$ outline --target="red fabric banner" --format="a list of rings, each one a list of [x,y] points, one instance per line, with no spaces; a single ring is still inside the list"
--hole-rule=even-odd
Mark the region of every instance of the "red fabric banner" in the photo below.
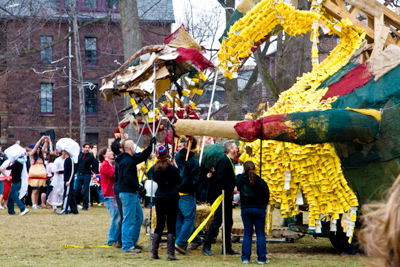
[[[272,140],[283,133],[287,133],[290,139],[294,141],[296,136],[295,133],[295,129],[286,125],[286,121],[290,120],[289,114],[280,114],[278,115],[272,115],[263,117],[263,140]],[[251,142],[261,138],[260,119],[252,120],[240,122],[233,127],[240,137],[244,138]]]
[[[325,100],[330,97],[341,96],[345,95],[366,84],[370,81],[373,75],[368,69],[367,64],[369,63],[365,62],[359,65],[352,69],[344,76],[339,81],[335,83],[330,86],[327,92],[321,100]]]

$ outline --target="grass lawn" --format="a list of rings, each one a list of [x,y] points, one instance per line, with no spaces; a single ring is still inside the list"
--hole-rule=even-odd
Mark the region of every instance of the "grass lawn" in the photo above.
[[[202,256],[200,249],[189,255],[178,255],[179,261],[170,262],[166,260],[166,249],[160,252],[161,260],[151,260],[148,252],[148,235],[141,244],[146,248],[141,254],[134,254],[123,253],[121,249],[109,248],[89,248],[89,246],[106,245],[110,217],[105,207],[97,207],[91,208],[87,211],[80,211],[80,215],[65,215],[61,216],[53,214],[51,209],[30,210],[28,214],[22,217],[18,216],[19,212],[16,206],[17,215],[9,216],[6,210],[0,210],[1,235],[0,242],[0,266],[111,266],[236,266],[241,265],[240,256],[230,257],[224,260],[221,254],[221,236],[213,246],[214,257]],[[269,266],[309,266],[326,267],[365,266],[358,257],[343,256],[333,248],[328,239],[321,238],[315,239],[311,236],[307,236],[292,243],[269,243],[267,246]],[[242,227],[240,216],[240,208],[235,208],[234,213],[234,227]],[[241,251],[241,243],[233,243],[233,249]],[[274,224],[279,225],[280,218],[278,212],[274,218]],[[85,246],[85,248],[79,248],[59,247],[65,245]],[[251,265],[257,264],[255,254],[251,258]],[[146,237],[142,228],[141,238]],[[145,217],[149,209],[144,209]],[[255,253],[255,243],[253,244],[253,253]]]

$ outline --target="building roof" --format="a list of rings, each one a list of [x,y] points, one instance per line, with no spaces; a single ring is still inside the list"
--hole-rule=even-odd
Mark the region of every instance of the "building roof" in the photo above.
[[[7,18],[17,17],[21,18],[26,17],[41,17],[49,19],[58,19],[61,17],[68,18],[64,8],[60,8],[60,0],[0,0],[0,17],[9,17]],[[172,0],[137,0],[139,17],[140,21],[152,22],[175,23],[173,5]],[[96,10],[95,12],[81,11],[76,11],[82,20],[89,19],[94,19],[102,17],[108,14],[109,10]],[[120,20],[120,16],[119,12],[112,12],[112,19],[116,20]]]

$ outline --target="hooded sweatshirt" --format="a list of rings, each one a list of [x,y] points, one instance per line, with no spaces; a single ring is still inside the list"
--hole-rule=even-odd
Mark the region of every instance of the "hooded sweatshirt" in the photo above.
[[[118,181],[117,189],[119,193],[136,193],[139,189],[139,184],[137,174],[137,169],[136,165],[148,159],[152,151],[152,145],[150,145],[142,152],[133,154],[132,156],[127,153],[123,153],[119,154],[115,161],[118,163],[118,175],[117,183]]]
[[[187,161],[185,161],[187,152],[186,148],[183,149],[179,151],[180,162],[182,162],[181,168],[181,182],[178,188],[179,193],[188,194],[193,194],[196,192],[197,188],[198,180],[199,182],[200,169],[198,160],[194,157],[194,153],[192,152],[189,153],[189,156]]]

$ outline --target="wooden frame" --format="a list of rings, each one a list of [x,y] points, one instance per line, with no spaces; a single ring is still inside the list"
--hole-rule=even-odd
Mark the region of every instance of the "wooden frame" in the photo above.
[[[387,45],[392,44],[400,47],[400,17],[395,13],[388,9],[387,7],[375,0],[350,0],[346,1],[350,6],[349,10],[342,0],[325,0],[322,4],[328,14],[339,20],[343,18],[349,18],[352,23],[356,26],[363,29],[366,33],[367,44],[372,44],[372,50],[366,50],[360,58],[360,62],[362,62],[369,58],[374,56],[385,49]],[[367,17],[367,23],[365,24],[356,17],[361,13]]]

